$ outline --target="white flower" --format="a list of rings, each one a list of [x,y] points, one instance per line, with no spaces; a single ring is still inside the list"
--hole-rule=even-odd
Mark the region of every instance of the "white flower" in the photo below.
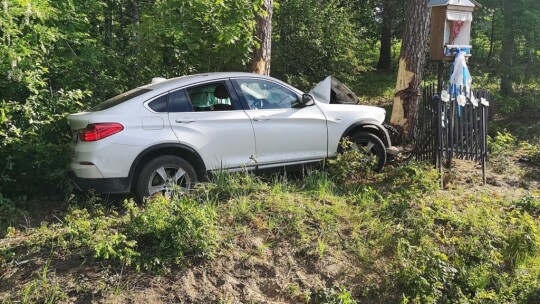
[[[465,106],[467,102],[467,100],[465,96],[464,95],[460,95],[458,96],[457,97],[457,103],[462,106]]]
[[[450,100],[450,96],[448,92],[449,91],[443,90],[442,89],[441,95],[441,99],[442,101],[447,102]]]
[[[485,106],[489,106],[489,100],[488,102],[485,98],[481,98],[481,104]]]
[[[478,101],[475,97],[474,94],[471,93],[471,95],[470,100],[472,104],[474,107],[478,107]]]

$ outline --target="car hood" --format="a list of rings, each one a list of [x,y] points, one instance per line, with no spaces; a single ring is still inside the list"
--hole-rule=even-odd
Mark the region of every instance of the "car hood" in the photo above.
[[[350,89],[337,79],[332,76],[329,76],[316,85],[309,93],[318,101],[323,103],[344,104],[359,104],[359,99]]]
[[[335,117],[339,117],[341,122],[348,121],[353,122],[361,120],[375,122],[379,124],[383,124],[386,114],[385,109],[378,107],[374,106],[362,105],[340,104],[330,104],[318,103],[318,105],[328,118],[329,120],[333,120]]]

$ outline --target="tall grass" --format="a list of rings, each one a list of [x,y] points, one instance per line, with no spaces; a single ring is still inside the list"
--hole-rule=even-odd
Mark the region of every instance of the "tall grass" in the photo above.
[[[121,208],[98,205],[72,208],[61,222],[28,232],[24,242],[12,247],[0,247],[0,256],[8,262],[25,253],[30,247],[32,252],[51,252],[51,248],[62,248],[63,252],[90,253],[94,262],[119,264],[147,273],[168,271],[174,267],[185,267],[239,251],[245,256],[255,255],[262,259],[271,259],[272,251],[282,247],[291,248],[293,256],[314,260],[332,257],[352,265],[348,278],[361,277],[361,284],[356,280],[345,281],[342,290],[329,285],[326,289],[290,286],[293,294],[302,295],[306,303],[346,303],[380,301],[417,303],[440,302],[454,302],[535,303],[540,299],[540,241],[538,192],[524,191],[508,197],[492,195],[487,191],[471,195],[438,191],[439,176],[437,172],[424,164],[413,163],[388,167],[382,174],[351,175],[347,182],[335,170],[350,170],[346,165],[333,162],[328,170],[306,171],[301,176],[281,174],[261,176],[246,172],[232,174],[217,172],[212,182],[201,185],[189,195],[171,199],[155,198],[140,206],[127,201]],[[262,239],[257,248],[246,247],[245,242],[251,239]]]

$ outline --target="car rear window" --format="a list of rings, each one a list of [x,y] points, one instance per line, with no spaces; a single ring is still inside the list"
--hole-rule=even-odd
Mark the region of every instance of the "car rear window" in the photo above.
[[[145,89],[137,88],[121,94],[109,99],[98,105],[91,108],[90,111],[94,112],[108,109],[120,104],[130,99],[134,98],[150,91],[152,90],[150,89]]]

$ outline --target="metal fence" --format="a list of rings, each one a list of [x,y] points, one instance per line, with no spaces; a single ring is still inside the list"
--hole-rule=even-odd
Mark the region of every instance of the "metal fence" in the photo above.
[[[487,140],[487,127],[488,105],[485,101],[493,100],[491,95],[486,89],[474,93],[478,104],[473,104],[469,98],[464,106],[459,106],[454,95],[447,101],[441,100],[433,85],[424,89],[418,111],[418,123],[415,130],[414,151],[414,159],[431,162],[441,171],[443,165],[450,167],[454,158],[479,162],[482,166],[483,181],[486,182]]]

